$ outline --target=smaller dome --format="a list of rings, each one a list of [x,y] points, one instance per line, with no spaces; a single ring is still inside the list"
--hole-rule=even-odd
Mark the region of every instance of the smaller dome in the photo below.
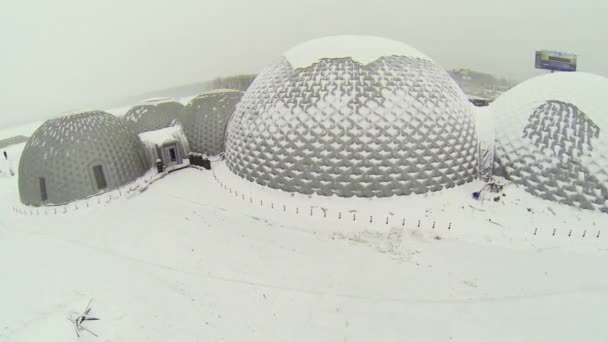
[[[225,131],[228,120],[235,110],[237,104],[243,95],[243,91],[228,89],[220,89],[203,93],[190,101],[184,108],[179,118],[189,143],[191,151],[208,155],[216,155],[224,152]]]
[[[165,128],[170,126],[184,107],[181,103],[171,100],[162,98],[145,100],[142,104],[134,106],[125,114],[124,119],[129,126],[138,134],[144,132]]]
[[[496,99],[490,107],[496,125],[496,162],[495,173],[506,177],[515,183],[523,185],[527,191],[542,198],[586,209],[593,209],[608,212],[608,109],[605,98],[608,93],[608,79],[597,75],[576,72],[548,74],[523,82]]]
[[[147,159],[145,148],[137,134],[120,119],[103,111],[91,111],[64,116],[49,120],[36,130],[27,143],[20,158],[18,183],[21,201],[27,205],[63,204],[90,196],[97,193],[111,190],[128,183],[143,175],[150,165]]]

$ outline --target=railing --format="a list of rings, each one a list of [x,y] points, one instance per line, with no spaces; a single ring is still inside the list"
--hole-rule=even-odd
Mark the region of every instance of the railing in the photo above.
[[[21,215],[34,216],[64,214],[95,206],[109,203],[120,198],[129,198],[145,190],[150,184],[159,179],[164,177],[167,173],[158,173],[150,171],[143,176],[128,184],[107,192],[91,195],[83,199],[77,200],[73,202],[62,204],[50,204],[38,207],[23,205],[17,205],[13,206],[13,212]]]
[[[361,213],[356,210],[342,210],[322,207],[313,205],[307,206],[290,205],[279,201],[270,200],[266,198],[257,198],[250,194],[246,194],[234,189],[219,178],[213,167],[212,172],[214,180],[217,184],[229,194],[236,198],[254,205],[284,213],[288,213],[316,218],[331,219],[338,221],[346,221],[361,224],[370,224],[387,226],[396,224],[402,227],[419,228],[427,228],[436,231],[442,231],[447,232],[456,228],[454,222],[439,219],[419,218],[415,218],[391,214],[381,215],[373,214],[369,215]]]
[[[234,189],[220,178],[212,167],[213,180],[229,194],[252,205],[277,211],[316,218],[331,219],[338,221],[347,221],[359,224],[371,225],[398,226],[407,228],[426,229],[433,231],[449,232],[455,230],[457,221],[443,218],[431,218],[427,217],[419,218],[414,217],[410,214],[406,215],[389,214],[381,215],[376,214],[366,215],[354,209],[350,210],[326,208],[315,205],[306,206],[300,205],[289,205],[283,202],[260,197]],[[533,227],[516,233],[521,233],[521,237],[558,238],[596,240],[602,237],[601,230],[597,228],[544,228],[532,226]],[[490,219],[490,223],[497,224],[502,229],[506,229]]]

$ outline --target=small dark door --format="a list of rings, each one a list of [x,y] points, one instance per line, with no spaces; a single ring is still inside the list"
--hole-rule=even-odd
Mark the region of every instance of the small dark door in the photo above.
[[[42,202],[47,201],[48,197],[47,193],[46,184],[45,178],[41,178],[43,177],[39,178],[39,182],[41,197]]]
[[[97,165],[93,167],[93,170],[97,187],[98,191],[106,188],[107,184],[104,172],[103,171],[102,165]]]

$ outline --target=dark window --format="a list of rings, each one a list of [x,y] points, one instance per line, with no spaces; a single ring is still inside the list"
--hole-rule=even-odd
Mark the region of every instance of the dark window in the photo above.
[[[45,178],[39,178],[40,191],[41,195],[41,199],[42,201],[46,201],[48,198],[46,187],[46,185]]]
[[[571,59],[562,57],[553,56],[549,56],[548,59],[548,60],[553,61],[565,63],[571,63]]]
[[[170,160],[171,162],[175,162],[177,158],[175,148],[170,148],[169,151],[170,156]]]
[[[107,185],[105,177],[103,170],[102,165],[97,165],[93,167],[94,174],[98,190],[104,189],[108,186]]]

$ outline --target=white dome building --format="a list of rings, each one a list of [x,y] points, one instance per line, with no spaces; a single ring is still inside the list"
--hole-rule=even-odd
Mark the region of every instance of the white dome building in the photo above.
[[[494,173],[506,177],[515,183],[523,185],[527,191],[542,198],[586,209],[592,209],[608,212],[608,107],[605,102],[608,91],[608,79],[600,76],[578,73],[553,73],[531,79],[520,84],[499,97],[491,106],[496,128],[496,163]]]
[[[218,89],[206,92],[192,99],[184,108],[178,117],[182,125],[192,151],[197,153],[201,153],[209,156],[223,153],[225,149],[225,137],[226,127],[229,119],[234,112],[237,104],[243,95],[243,91],[231,89]]]
[[[134,106],[125,114],[124,119],[129,127],[131,127],[137,134],[141,133],[170,127],[177,118],[184,107],[181,103],[167,99],[151,99],[145,101],[141,104]]]
[[[34,132],[24,148],[20,159],[18,184],[21,201],[25,204],[36,206],[54,204],[62,204],[114,189],[130,182],[141,176],[149,169],[150,163],[147,158],[145,148],[138,135],[119,118],[102,111],[88,111],[48,120]]]
[[[228,125],[226,141],[226,159],[228,167],[239,176],[272,188],[307,194],[370,197],[380,197],[437,191],[472,181],[477,175],[476,147],[477,143],[471,105],[457,85],[443,69],[422,53],[400,42],[371,36],[334,36],[306,42],[288,51],[274,64],[262,71],[244,95]]]

